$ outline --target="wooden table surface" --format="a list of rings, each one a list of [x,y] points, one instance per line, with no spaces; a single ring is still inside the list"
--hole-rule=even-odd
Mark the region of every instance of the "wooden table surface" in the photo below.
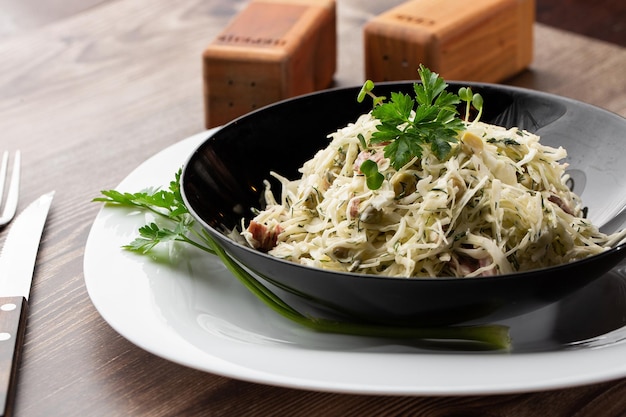
[[[0,149],[23,150],[21,209],[39,195],[55,188],[56,194],[38,258],[30,302],[30,312],[14,410],[16,416],[236,416],[240,415],[417,416],[626,416],[626,379],[551,391],[489,396],[448,397],[372,396],[312,392],[244,382],[183,367],[146,352],[117,334],[100,316],[89,299],[84,283],[83,258],[85,242],[100,205],[89,202],[102,189],[113,188],[141,162],[165,147],[204,129],[200,56],[204,48],[246,2],[218,0],[138,0],[49,2],[9,2],[8,13],[0,15],[0,96]],[[626,116],[626,48],[537,24],[535,28],[535,58],[530,68],[506,83],[573,97]],[[384,6],[362,6],[360,0],[338,0],[339,67],[335,79],[337,85],[356,85],[363,81],[361,25]],[[29,20],[20,8],[31,7]],[[0,231],[0,245],[7,232]]]

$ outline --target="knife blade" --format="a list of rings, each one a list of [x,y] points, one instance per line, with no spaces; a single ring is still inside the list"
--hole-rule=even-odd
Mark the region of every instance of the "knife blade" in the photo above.
[[[37,254],[42,234],[54,192],[50,192],[41,196],[27,207],[12,223],[0,255],[0,412],[0,416],[5,417],[11,415],[15,391],[17,373],[26,325],[28,302]]]

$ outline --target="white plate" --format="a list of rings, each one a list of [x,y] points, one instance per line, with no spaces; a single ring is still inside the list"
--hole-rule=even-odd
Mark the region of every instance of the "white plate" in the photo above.
[[[139,347],[171,361],[197,369],[238,379],[286,387],[348,393],[399,395],[458,395],[503,393],[553,389],[597,382],[626,376],[626,318],[626,267],[622,266],[596,283],[562,302],[504,323],[511,326],[515,349],[511,352],[461,352],[390,343],[384,340],[314,333],[282,318],[259,302],[212,256],[181,246],[150,258],[123,251],[120,246],[131,241],[147,219],[146,215],[119,208],[103,207],[94,222],[85,248],[84,271],[87,290],[97,310],[116,331]],[[210,133],[203,132],[165,149],[138,167],[116,188],[121,191],[135,192],[151,186],[167,185],[192,152]]]

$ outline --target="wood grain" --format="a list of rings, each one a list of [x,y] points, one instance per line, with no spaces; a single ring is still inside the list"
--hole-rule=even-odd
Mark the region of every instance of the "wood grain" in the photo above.
[[[537,21],[550,26],[569,31],[626,47],[626,3],[622,0],[597,0],[592,2],[584,0],[538,0],[536,16]]]
[[[147,353],[121,337],[102,319],[90,301],[83,282],[83,248],[99,205],[89,202],[102,189],[111,188],[148,157],[172,143],[203,130],[201,52],[247,2],[218,0],[108,0],[44,25],[0,39],[0,148],[23,151],[21,210],[37,196],[54,188],[57,192],[40,248],[30,302],[30,312],[15,405],[15,416],[274,416],[487,416],[620,416],[626,414],[626,379],[554,391],[509,395],[454,397],[396,397],[349,395],[297,390],[243,382],[186,368]],[[530,68],[506,82],[559,94],[596,104],[626,117],[626,87],[621,69],[626,67],[626,52],[623,48],[536,24],[534,58]],[[363,77],[361,26],[383,7],[376,3],[366,8],[360,0],[339,1],[339,54],[335,85],[359,84]]]

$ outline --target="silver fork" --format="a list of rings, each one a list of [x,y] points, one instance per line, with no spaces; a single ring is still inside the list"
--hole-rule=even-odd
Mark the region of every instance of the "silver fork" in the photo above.
[[[0,228],[8,224],[13,218],[16,212],[18,203],[21,165],[21,154],[19,150],[15,152],[11,177],[9,184],[7,197],[0,215]],[[4,151],[2,158],[2,162],[0,168],[0,205],[4,195],[4,188],[6,181],[8,170],[9,160],[9,151]]]

